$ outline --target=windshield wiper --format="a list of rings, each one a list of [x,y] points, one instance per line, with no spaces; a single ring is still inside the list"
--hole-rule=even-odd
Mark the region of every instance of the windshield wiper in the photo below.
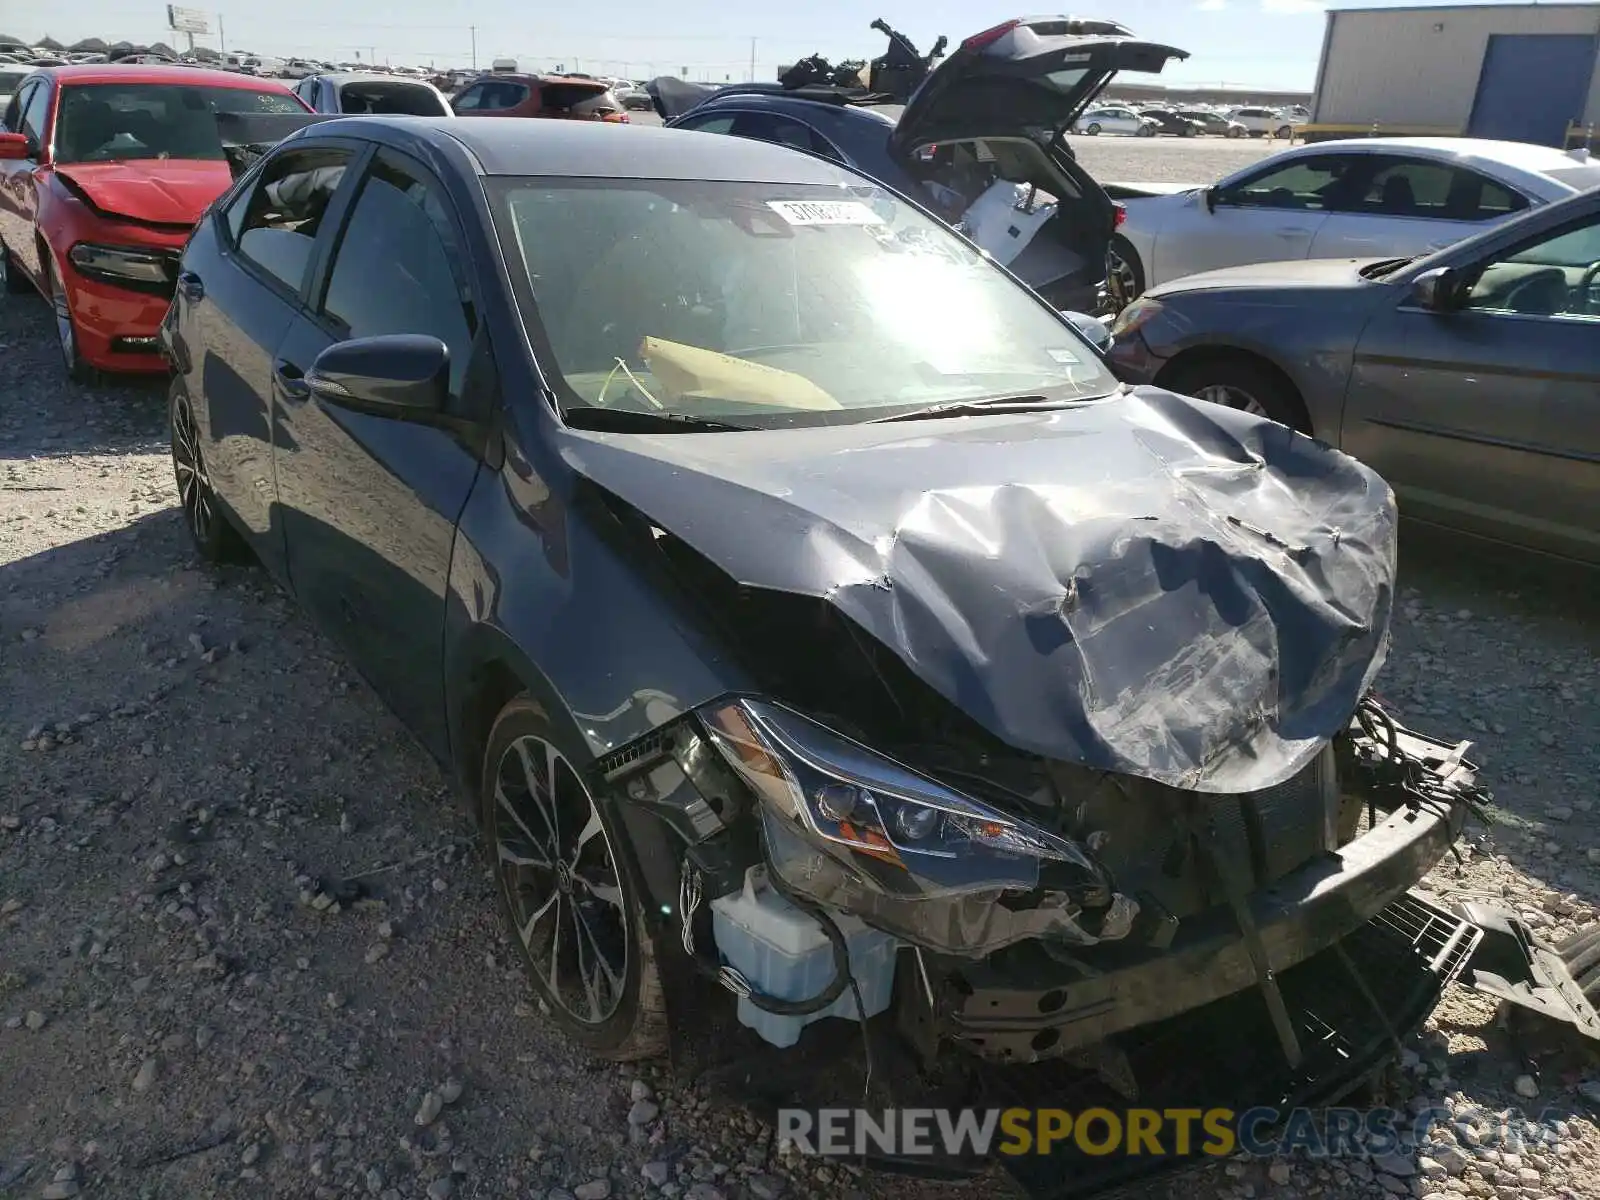
[[[1092,397],[1053,398],[1035,394],[998,396],[982,399],[970,399],[946,402],[876,419],[867,423],[888,423],[948,416],[975,415],[1046,410],[1078,403]]]
[[[688,414],[581,406],[573,406],[562,410],[562,418],[571,427],[596,431],[633,433],[749,431],[751,427],[709,419]]]
[[[1363,277],[1369,279],[1381,278],[1390,274],[1404,266],[1417,260],[1421,255],[1411,256],[1385,260],[1370,264],[1359,272]]]

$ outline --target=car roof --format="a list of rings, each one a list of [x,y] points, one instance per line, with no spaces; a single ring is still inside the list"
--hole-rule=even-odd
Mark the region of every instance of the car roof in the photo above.
[[[1574,166],[1575,160],[1565,151],[1552,147],[1512,141],[1459,137],[1383,137],[1329,140],[1312,144],[1314,150],[1353,150],[1375,153],[1390,151],[1411,152],[1433,157],[1457,159],[1470,158],[1500,163],[1509,167],[1538,173]]]
[[[549,74],[514,72],[492,72],[481,72],[470,81],[474,83],[487,79],[536,84],[563,83],[591,85],[604,89],[606,85],[602,82],[593,78],[556,74]]]
[[[192,85],[224,87],[252,90],[270,89],[289,90],[281,81],[255,76],[246,76],[226,71],[177,65],[155,65],[100,63],[38,68],[40,74],[65,84],[130,83],[188,83]]]
[[[739,107],[780,111],[796,106],[813,121],[848,120],[863,118],[876,124],[894,125],[895,117],[890,115],[890,109],[897,116],[904,105],[892,103],[842,103],[819,96],[808,96],[792,90],[713,93],[693,108],[681,114],[724,107]]]
[[[327,80],[336,86],[341,86],[347,83],[359,83],[370,82],[408,85],[431,88],[433,86],[425,79],[391,75],[379,72],[324,72],[308,77]]]
[[[354,136],[403,148],[406,141],[420,141],[440,149],[453,143],[470,153],[481,175],[762,182],[828,186],[861,185],[864,177],[820,158],[758,140],[652,126],[620,126],[599,122],[540,120],[464,120],[440,117],[415,117],[399,122],[381,117],[356,116],[315,123],[291,137]]]

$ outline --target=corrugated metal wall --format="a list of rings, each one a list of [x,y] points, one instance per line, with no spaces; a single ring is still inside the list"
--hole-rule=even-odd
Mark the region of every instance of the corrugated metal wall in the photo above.
[[[1312,122],[1319,124],[1398,125],[1462,133],[1470,117],[1489,36],[1496,34],[1600,34],[1600,5],[1519,5],[1331,11]],[[1591,83],[1585,121],[1600,123],[1600,72],[1598,68]]]

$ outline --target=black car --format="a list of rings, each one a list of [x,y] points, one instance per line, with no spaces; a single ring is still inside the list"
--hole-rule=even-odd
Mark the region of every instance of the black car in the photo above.
[[[1184,137],[1192,137],[1207,131],[1200,123],[1189,118],[1175,110],[1162,108],[1148,108],[1139,110],[1141,115],[1156,122],[1157,132],[1164,135]]]
[[[206,560],[253,551],[443,766],[482,829],[510,928],[552,1020],[591,1051],[621,1059],[662,1052],[672,1031],[746,1026],[781,1046],[823,1015],[873,1015],[926,1053],[1006,1063],[1056,1059],[1240,1001],[1284,1018],[1207,1017],[1215,1045],[1245,1035],[1299,1081],[1363,1069],[1422,1018],[1438,986],[1394,992],[1394,977],[1442,979],[1460,922],[1407,893],[1459,833],[1474,791],[1465,753],[1398,728],[1366,691],[1384,657],[1394,589],[1394,504],[1385,484],[1355,460],[1265,419],[1153,389],[1127,391],[1068,322],[941,223],[854,170],[753,140],[595,123],[353,117],[311,124],[263,155],[199,223],[185,251],[163,343],[172,363],[172,450],[184,515]],[[1237,1091],[1268,1087],[1231,1059],[1210,1073]]]
[[[1180,116],[1197,124],[1202,133],[1233,138],[1243,137],[1249,132],[1243,124],[1215,111],[1204,109],[1179,110]]]
[[[1117,208],[1098,183],[1076,162],[1062,134],[1118,71],[1160,72],[1170,60],[1187,58],[1185,51],[1139,40],[1125,26],[1063,17],[1006,22],[967,39],[920,83],[897,120],[885,113],[883,96],[841,88],[741,85],[715,90],[664,77],[648,85],[670,127],[736,135],[784,144],[849,165],[956,222],[999,180],[1017,185],[1013,202],[1026,218],[1040,193],[1057,202],[1044,227],[1013,257],[1004,241],[1032,228],[1028,220],[999,225],[998,242],[982,245],[1059,309],[1094,311],[1105,279],[1106,252],[1117,223]]]

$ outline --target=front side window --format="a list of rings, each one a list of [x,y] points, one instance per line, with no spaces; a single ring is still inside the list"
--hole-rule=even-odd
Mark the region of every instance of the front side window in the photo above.
[[[55,150],[57,162],[69,163],[156,159],[221,160],[225,158],[215,119],[217,113],[304,113],[304,108],[287,92],[163,83],[76,84],[64,88],[56,124]]]
[[[45,143],[51,97],[51,88],[47,83],[38,82],[28,96],[20,116],[20,131],[30,138],[35,147],[42,147]],[[57,158],[60,159],[58,136]]]
[[[479,110],[488,85],[476,84],[463,90],[452,100],[452,107],[458,112]]]
[[[684,120],[677,124],[679,128],[696,131],[718,134],[728,134],[732,132],[735,121],[734,115],[723,114]]]
[[[562,409],[611,408],[643,413],[693,416],[749,428],[858,422],[936,404],[1022,395],[1070,401],[1106,395],[1118,386],[1093,352],[1066,324],[949,229],[874,185],[837,186],[691,181],[533,179],[494,179],[489,186],[501,242],[513,256],[519,301],[560,385]]]
[[[322,311],[342,339],[394,334],[424,334],[440,338],[451,352],[452,395],[459,396],[476,326],[476,317],[458,228],[438,184],[385,151],[376,159],[361,187],[335,254]]]
[[[1591,217],[1574,226],[1523,245],[1483,266],[1470,291],[1467,304],[1472,309],[1600,322],[1600,217]]]
[[[352,151],[332,147],[283,152],[267,164],[250,190],[234,200],[225,217],[238,252],[295,293],[302,286],[322,219],[351,161]]]
[[[1218,190],[1217,203],[1228,206],[1303,211],[1322,211],[1339,207],[1339,198],[1348,187],[1350,175],[1357,167],[1350,157],[1335,155],[1307,156],[1284,165],[1270,169]]]
[[[1420,159],[1380,159],[1362,194],[1351,203],[1352,211],[1373,215],[1464,221],[1500,219],[1528,207],[1526,198],[1478,172],[1439,162]]]

